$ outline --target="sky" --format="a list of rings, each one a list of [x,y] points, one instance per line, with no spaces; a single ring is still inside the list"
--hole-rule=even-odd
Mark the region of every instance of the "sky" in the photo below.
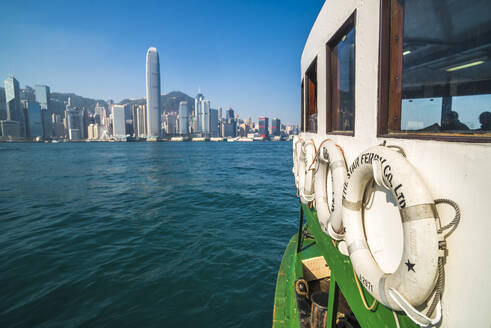
[[[280,118],[282,122],[300,123],[300,57],[309,32],[323,4],[324,0],[271,1],[265,0],[191,1],[185,0],[141,1],[46,1],[0,0],[0,79],[4,80],[9,74],[13,74],[23,87],[27,85],[48,84],[53,92],[72,92],[85,97],[118,101],[127,98],[142,98],[145,94],[145,57],[147,49],[153,45],[158,49],[160,60],[162,93],[181,90],[194,98],[199,89],[211,103],[211,108],[232,107],[242,118],[266,116]]]

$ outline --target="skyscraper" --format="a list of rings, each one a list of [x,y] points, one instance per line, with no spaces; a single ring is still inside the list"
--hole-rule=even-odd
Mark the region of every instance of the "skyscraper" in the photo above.
[[[226,121],[227,119],[228,123],[232,123],[231,122],[234,118],[234,113],[233,109],[229,107],[226,111]]]
[[[221,122],[222,120],[222,108],[220,107],[218,107],[218,121]]]
[[[82,134],[81,135],[82,139],[84,139],[88,138],[88,125],[89,115],[88,110],[84,107],[81,109],[82,113],[82,131],[81,129]]]
[[[134,137],[138,137],[138,116],[137,109],[138,105],[134,104],[130,106],[132,121],[131,119],[132,127],[132,134]]]
[[[275,136],[280,136],[281,134],[281,124],[280,119],[276,118],[273,118],[272,123],[272,135]]]
[[[39,103],[25,100],[25,105],[27,109],[28,115],[26,120],[27,124],[27,135],[32,138],[43,137],[43,127],[42,116],[41,116],[43,112]]]
[[[95,105],[94,113],[96,117],[96,121],[98,124],[102,124],[103,119],[106,117],[106,108],[97,102],[96,107]]]
[[[165,127],[167,135],[172,136],[173,136],[176,134],[177,130],[177,115],[174,113],[167,113],[165,117]]]
[[[50,93],[50,89],[49,86],[43,85],[35,85],[35,100],[40,104],[41,108],[41,109],[45,109],[49,110]]]
[[[202,116],[201,114],[202,121],[201,125],[202,127],[202,132],[203,136],[209,136],[210,134],[210,101],[208,100],[202,100],[201,103]]]
[[[13,76],[9,76],[4,82],[6,99],[7,109],[7,120],[10,120],[18,122],[20,127],[20,136],[24,137],[26,132],[25,121],[23,110],[20,103],[20,90],[19,83]]]
[[[56,114],[54,112],[51,116],[51,120],[53,127],[53,137],[59,138],[64,137],[65,137],[65,128],[63,122],[63,120],[60,114]]]
[[[219,135],[219,129],[218,110],[216,109],[210,109],[209,121],[210,127],[210,137],[218,137]]]
[[[194,114],[196,121],[196,128],[194,132],[194,133],[198,133],[198,134],[203,132],[203,128],[202,125],[203,117],[202,119],[203,113],[202,102],[204,99],[204,97],[202,93],[198,93],[195,99],[195,114]]]
[[[83,131],[83,112],[79,110],[70,108],[68,104],[66,112],[65,110],[65,115],[67,123],[68,136],[70,140],[78,140],[82,139]]]
[[[267,117],[260,117],[259,120],[259,135],[262,137],[268,137],[269,133],[269,118]]]
[[[145,105],[141,105],[137,107],[137,123],[138,121],[137,131],[134,133],[139,137],[143,137],[147,135],[146,132],[146,110]]]
[[[189,112],[188,105],[187,101],[181,101],[179,104],[179,134],[182,135],[186,135],[188,134],[189,120]]]
[[[32,103],[32,102],[36,101],[34,89],[28,86],[27,85],[24,89],[20,89],[20,97],[21,101],[24,100],[26,100]]]
[[[50,139],[53,135],[53,129],[51,117],[50,102],[50,88],[45,85],[35,85],[35,100],[40,104],[41,110],[41,115],[43,130],[43,136]]]
[[[0,120],[6,120],[7,118],[6,101],[5,94],[5,90],[2,88],[0,88]]]
[[[113,105],[112,109],[113,121],[113,133],[115,137],[125,137],[126,135],[126,114],[125,105]]]
[[[10,120],[1,120],[0,123],[0,135],[6,138],[18,138],[20,134],[19,122]]]
[[[146,95],[147,117],[147,136],[152,137],[160,137],[162,128],[161,125],[161,110],[160,95],[161,91],[160,78],[160,69],[158,52],[156,48],[150,47],[147,52],[146,59]]]
[[[233,109],[229,107],[226,111],[226,117],[227,123],[231,125],[231,128],[232,132],[231,136],[234,137],[236,136],[236,132],[237,128],[236,121],[234,117],[234,113]]]

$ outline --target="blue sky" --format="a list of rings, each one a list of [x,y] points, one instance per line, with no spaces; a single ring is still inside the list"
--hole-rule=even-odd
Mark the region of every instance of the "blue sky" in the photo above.
[[[1,81],[12,72],[22,85],[48,84],[52,91],[73,92],[86,97],[120,100],[127,97],[142,98],[145,93],[145,55],[148,47],[156,46],[160,54],[162,93],[179,90],[194,97],[200,87],[206,98],[211,100],[212,108],[232,106],[241,117],[276,116],[285,122],[298,123],[300,100],[299,66],[301,53],[308,34],[324,1],[320,0],[276,1],[235,0],[223,1],[89,1],[17,1],[0,0],[0,7],[0,75]]]

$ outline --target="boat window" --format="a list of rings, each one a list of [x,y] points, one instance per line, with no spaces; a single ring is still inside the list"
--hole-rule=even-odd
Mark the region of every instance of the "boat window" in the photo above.
[[[386,84],[389,90],[387,123],[385,132],[448,136],[491,137],[491,62],[489,58],[491,54],[491,24],[488,16],[491,11],[491,2],[484,0],[454,1],[448,0],[408,1],[401,0],[390,0],[384,5],[389,7],[386,11],[390,18],[387,22],[390,32],[386,33],[390,49],[385,53],[389,59],[387,63],[389,80]]]
[[[307,71],[305,76],[307,85],[306,84],[307,90],[306,116],[307,132],[317,132],[317,59],[315,59]]]
[[[327,46],[327,110],[327,123],[328,131],[336,133],[337,132],[349,134],[353,135],[354,127],[355,89],[355,14],[353,14],[328,43]]]
[[[305,131],[304,120],[305,113],[304,98],[304,80],[302,80],[301,87],[301,123],[300,128],[301,126],[301,131]]]

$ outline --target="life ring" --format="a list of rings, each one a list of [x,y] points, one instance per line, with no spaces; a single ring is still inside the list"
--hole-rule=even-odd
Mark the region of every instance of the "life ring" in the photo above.
[[[300,161],[304,161],[304,170],[300,171],[301,181],[303,181],[303,188],[300,188],[300,199],[303,204],[308,204],[315,200],[314,183],[314,177],[313,170],[310,169],[313,163],[315,157],[316,151],[315,146],[312,140],[308,140],[303,144]]]
[[[292,151],[293,163],[292,172],[294,176],[296,188],[298,189],[299,187],[298,166],[298,162],[299,154],[298,149],[302,147],[301,146],[303,140],[296,135],[295,135],[293,139],[293,153]]]
[[[342,227],[342,201],[343,189],[347,174],[346,162],[343,153],[333,140],[325,140],[320,143],[317,153],[317,166],[314,177],[315,185],[315,201],[317,214],[320,225],[324,232],[328,234],[335,240],[340,240],[344,238],[344,234],[341,233]],[[327,184],[330,183],[327,179],[328,175],[328,170],[330,170],[332,179],[332,189],[333,195],[331,208],[329,208],[327,190]]]
[[[300,197],[303,192],[305,173],[304,175],[305,169],[305,162],[303,150],[303,146],[305,142],[302,138],[299,137],[296,143],[296,147],[294,157],[295,155],[296,167],[295,178],[297,190],[297,197]]]
[[[368,149],[355,159],[348,169],[346,182],[343,193],[343,221],[346,231],[345,239],[347,243],[349,255],[354,269],[361,282],[374,298],[386,306],[396,311],[403,310],[414,320],[420,323],[434,322],[428,318],[413,308],[422,304],[431,294],[435,287],[438,271],[438,257],[443,256],[437,245],[441,239],[437,232],[436,220],[438,216],[433,199],[422,179],[411,164],[398,152],[386,147],[377,146]],[[365,189],[372,178],[377,184],[390,190],[397,202],[402,221],[404,240],[403,252],[400,264],[395,272],[391,274],[384,273],[373,258],[366,241],[363,223],[363,197]],[[441,307],[439,303],[436,316],[441,315]]]

